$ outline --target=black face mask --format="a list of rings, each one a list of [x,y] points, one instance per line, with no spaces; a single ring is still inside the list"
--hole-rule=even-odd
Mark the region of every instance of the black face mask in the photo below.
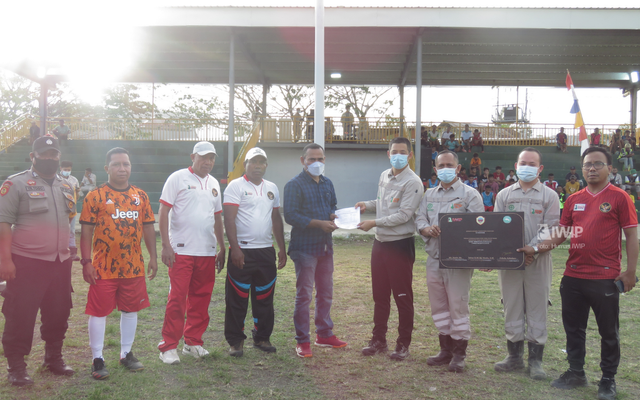
[[[55,174],[59,167],[59,160],[34,158],[34,162],[33,164],[37,172],[41,174],[49,176]]]

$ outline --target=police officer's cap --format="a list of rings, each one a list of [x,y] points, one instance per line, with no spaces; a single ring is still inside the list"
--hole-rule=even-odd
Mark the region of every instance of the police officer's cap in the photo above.
[[[54,149],[60,152],[60,149],[58,141],[55,137],[47,135],[40,137],[34,141],[32,147],[32,151],[40,154],[52,149]]]

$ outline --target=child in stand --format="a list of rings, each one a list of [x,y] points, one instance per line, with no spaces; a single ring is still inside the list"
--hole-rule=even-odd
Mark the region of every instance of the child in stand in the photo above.
[[[483,204],[484,206],[485,212],[491,212],[494,210],[495,196],[496,196],[489,185],[485,185],[485,189],[482,193]]]
[[[559,198],[560,206],[560,215],[562,215],[563,210],[565,201],[567,196],[566,195],[564,188],[561,186],[557,186],[556,190]]]

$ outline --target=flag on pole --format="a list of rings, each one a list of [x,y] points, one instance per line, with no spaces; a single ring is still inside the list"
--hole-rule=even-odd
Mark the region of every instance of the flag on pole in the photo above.
[[[584,122],[576,95],[574,85],[572,79],[568,70],[567,71],[567,75],[565,83],[568,90],[571,90],[573,96],[574,102],[570,111],[570,113],[575,114],[576,116],[574,128],[579,128],[579,140],[581,145],[581,149],[580,154],[582,155],[589,146],[588,139]]]

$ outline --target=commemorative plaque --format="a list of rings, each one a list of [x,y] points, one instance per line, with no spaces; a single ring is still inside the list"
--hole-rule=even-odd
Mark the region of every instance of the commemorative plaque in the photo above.
[[[440,268],[453,269],[505,269],[513,270],[524,269],[524,253],[518,253],[516,249],[524,247],[524,212],[486,212],[484,213],[440,213],[438,226],[441,230],[440,239]]]

